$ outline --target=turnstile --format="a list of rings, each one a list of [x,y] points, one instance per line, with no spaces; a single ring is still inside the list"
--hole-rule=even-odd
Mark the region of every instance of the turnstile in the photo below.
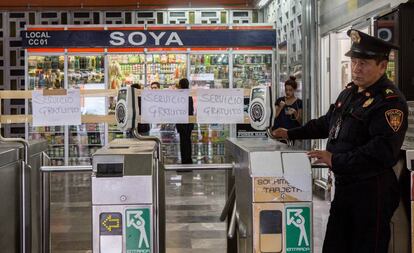
[[[157,150],[157,144],[153,141],[140,141],[136,139],[116,139],[103,148],[97,151],[93,156],[92,197],[93,243],[93,252],[106,253],[122,252],[129,253],[152,253],[165,252],[165,230],[163,176],[162,169],[159,169],[159,162],[156,156]]]
[[[234,176],[235,180],[236,209],[231,218],[236,219],[237,227],[237,249],[239,253],[290,252],[313,252],[312,226],[312,192],[311,165],[305,151],[296,150],[282,143],[269,139],[227,139],[226,148],[235,162]]]
[[[47,145],[46,141],[29,141],[28,152],[29,150],[28,163],[31,166],[23,166],[24,154],[24,148],[22,144],[10,142],[0,142],[0,202],[2,206],[0,209],[0,226],[3,230],[0,237],[0,252],[29,252],[36,253],[41,252],[40,237],[41,233],[40,192],[40,176],[39,169],[42,165],[43,157],[43,152],[47,149]],[[22,230],[22,223],[23,215],[25,220],[25,228]],[[24,169],[25,175],[25,180],[22,180],[22,173]],[[23,207],[22,198],[25,202]],[[21,235],[25,232],[25,236]],[[23,243],[22,238],[25,238]]]

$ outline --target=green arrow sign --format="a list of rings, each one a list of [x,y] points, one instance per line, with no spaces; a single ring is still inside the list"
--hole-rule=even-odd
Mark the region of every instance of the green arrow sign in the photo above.
[[[286,252],[306,252],[311,253],[312,251],[311,219],[311,214],[310,207],[304,206],[294,206],[290,205],[285,209],[286,221]]]
[[[152,243],[151,232],[151,223],[150,208],[135,208],[133,209],[127,209],[125,219],[126,217],[126,236],[126,253],[152,253],[151,247]]]

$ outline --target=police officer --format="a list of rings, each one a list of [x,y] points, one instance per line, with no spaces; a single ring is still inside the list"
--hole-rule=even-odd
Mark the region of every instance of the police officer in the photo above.
[[[391,168],[397,163],[399,154],[407,128],[407,115],[408,109],[405,98],[398,89],[387,77],[385,73],[387,67],[390,50],[398,47],[354,29],[348,31],[348,35],[352,41],[352,47],[345,55],[351,57],[352,75],[352,82],[341,92],[336,101],[325,115],[317,119],[311,120],[302,127],[288,130],[281,128],[272,131],[275,137],[290,139],[307,139],[328,138],[326,150],[315,150],[308,153],[308,157],[316,159],[316,163],[326,163],[335,175],[335,192],[334,199],[331,204],[330,215],[323,247],[323,253],[387,253],[390,236],[390,221],[400,199],[396,176]]]

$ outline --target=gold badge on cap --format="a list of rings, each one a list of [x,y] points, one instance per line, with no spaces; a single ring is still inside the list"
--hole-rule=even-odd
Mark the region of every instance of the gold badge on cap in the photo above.
[[[358,32],[359,31],[352,30],[350,33],[350,37],[352,42],[357,43],[359,44],[361,40],[361,38]]]
[[[368,99],[364,102],[363,107],[364,108],[368,107],[370,104],[371,106],[371,104],[374,100],[374,98],[370,98]]]
[[[386,119],[390,127],[396,132],[398,131],[401,126],[403,121],[403,117],[404,113],[400,110],[396,109],[391,109],[387,111],[386,110],[385,115]]]

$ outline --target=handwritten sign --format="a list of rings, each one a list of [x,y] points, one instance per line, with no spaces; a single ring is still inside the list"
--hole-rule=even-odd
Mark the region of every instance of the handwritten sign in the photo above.
[[[189,95],[189,90],[143,90],[141,97],[142,104],[141,113],[141,121],[144,123],[188,123]]]
[[[244,107],[243,89],[198,89],[197,92],[197,123],[243,123],[244,121],[244,116],[243,105]]]
[[[33,126],[50,126],[73,125],[80,125],[81,123],[80,90],[68,90],[66,95],[56,95],[44,96],[43,91],[39,90],[37,91],[33,91],[32,96],[33,122]]]

